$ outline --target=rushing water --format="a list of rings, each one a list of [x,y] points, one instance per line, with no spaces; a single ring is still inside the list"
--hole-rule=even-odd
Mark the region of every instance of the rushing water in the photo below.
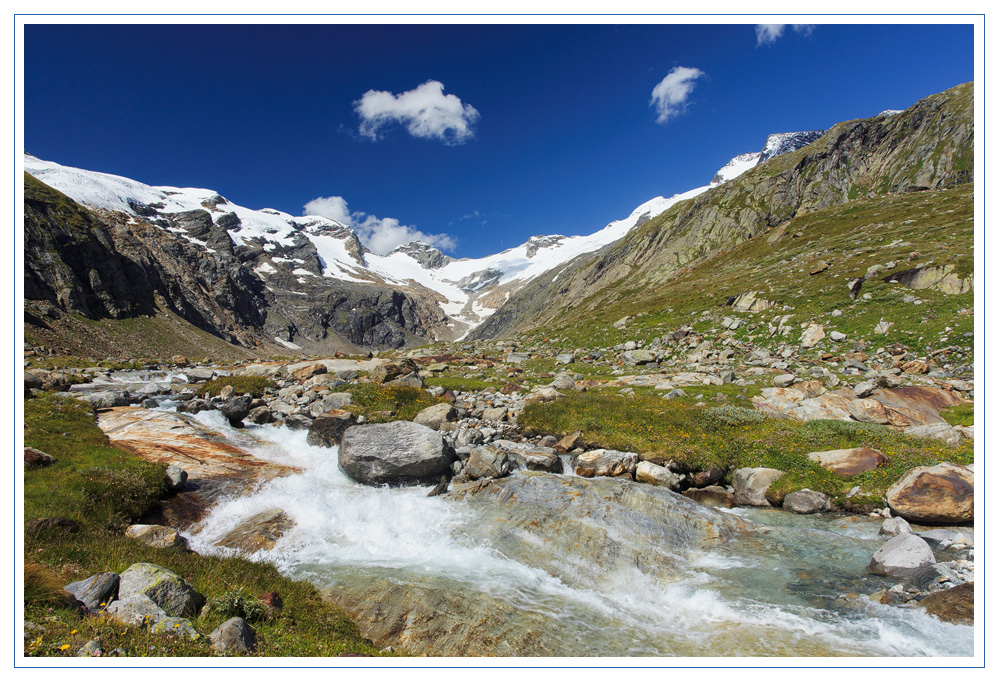
[[[863,597],[896,581],[867,575],[867,562],[880,544],[877,520],[831,516],[799,516],[776,510],[736,509],[763,527],[739,540],[704,548],[669,550],[670,572],[644,566],[610,568],[597,557],[567,553],[558,545],[516,528],[505,528],[468,501],[445,497],[427,498],[427,488],[374,488],[353,483],[338,468],[336,450],[308,446],[304,433],[268,426],[233,431],[216,411],[196,417],[260,458],[301,468],[301,473],[268,482],[250,495],[218,504],[190,541],[199,553],[226,553],[214,543],[247,517],[269,508],[281,508],[297,525],[270,550],[257,553],[254,558],[275,563],[283,572],[329,590],[356,614],[363,630],[380,642],[392,620],[406,626],[401,645],[415,651],[447,655],[660,656],[973,656],[973,628],[942,623],[917,609],[877,604]],[[527,554],[501,553],[498,537],[510,544],[511,536],[531,551]]]

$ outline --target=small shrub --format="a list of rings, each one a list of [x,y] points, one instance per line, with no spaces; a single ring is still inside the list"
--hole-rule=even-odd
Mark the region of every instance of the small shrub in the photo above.
[[[738,427],[762,423],[768,418],[767,414],[754,409],[735,406],[723,406],[704,409],[702,415],[706,427],[710,429],[717,429],[721,427]]]
[[[106,467],[93,467],[82,470],[79,475],[83,481],[83,494],[95,508],[102,508],[114,511],[109,520],[109,528],[119,528],[138,518],[154,506],[157,502],[164,487],[163,469],[153,466],[131,469],[118,469]]]
[[[271,615],[271,611],[265,603],[257,598],[245,595],[239,590],[233,589],[208,601],[208,609],[213,613],[222,615],[228,618],[240,617],[249,622],[260,622],[267,621]]]

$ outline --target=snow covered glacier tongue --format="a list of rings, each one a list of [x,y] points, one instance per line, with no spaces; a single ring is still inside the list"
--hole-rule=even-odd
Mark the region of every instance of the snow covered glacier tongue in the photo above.
[[[591,234],[579,236],[537,235],[518,246],[487,257],[455,259],[419,241],[403,245],[383,256],[366,249],[351,226],[320,216],[297,217],[271,209],[247,209],[207,189],[150,186],[122,177],[63,166],[24,154],[25,171],[82,204],[130,216],[129,221],[151,223],[214,258],[224,258],[220,251],[230,252],[256,277],[282,310],[266,333],[285,346],[320,352],[325,336],[330,333],[330,322],[360,308],[371,309],[372,325],[382,325],[381,333],[347,339],[356,346],[407,345],[433,340],[460,339],[496,311],[514,293],[538,276],[620,239],[631,230],[679,203],[736,177],[773,156],[797,149],[820,137],[822,130],[771,135],[761,152],[738,155],[719,171],[711,183],[667,198],[655,197],[636,208],[629,216]],[[330,304],[332,290],[339,292]]]

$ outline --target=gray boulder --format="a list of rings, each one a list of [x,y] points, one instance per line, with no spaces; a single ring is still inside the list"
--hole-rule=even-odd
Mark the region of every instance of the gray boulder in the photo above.
[[[63,588],[85,605],[90,610],[98,610],[108,605],[117,595],[119,583],[119,574],[109,572],[96,574],[86,579],[68,584]]]
[[[208,636],[212,646],[217,651],[241,654],[248,654],[256,650],[256,633],[244,619],[239,617],[235,617],[223,623]]]
[[[514,462],[508,452],[496,446],[484,445],[474,447],[471,451],[470,456],[465,464],[465,471],[470,480],[490,478],[500,478],[506,476],[512,471]]]
[[[745,505],[765,507],[771,505],[764,495],[771,484],[785,474],[783,471],[770,468],[742,468],[732,472],[732,482],[737,505]]]
[[[197,383],[209,381],[217,375],[216,371],[210,368],[189,368],[184,371],[184,374],[187,378],[189,383]]]
[[[139,594],[145,595],[169,616],[195,617],[205,602],[204,597],[181,577],[167,569],[151,563],[135,563],[120,575],[119,588],[119,595],[123,600]]]
[[[334,392],[323,397],[322,401],[324,410],[342,409],[346,406],[351,404],[352,400],[352,394],[345,392]]]
[[[251,409],[252,397],[248,395],[233,397],[224,404],[221,409],[222,414],[226,417],[232,427],[243,427],[243,421],[248,415]]]
[[[131,404],[132,399],[127,391],[104,391],[85,394],[81,398],[88,402],[96,409],[103,409],[117,407],[127,406]]]
[[[782,504],[783,509],[800,514],[810,514],[828,510],[830,505],[830,500],[827,494],[806,489],[796,491],[786,495]]]
[[[934,564],[935,559],[930,547],[924,540],[914,534],[899,534],[888,541],[879,548],[874,555],[868,567],[868,572],[879,575],[894,577],[907,577],[916,575],[924,568]]]
[[[385,424],[357,425],[348,428],[344,434],[339,452],[339,463],[342,470],[355,481],[366,484],[416,484],[429,479],[434,479],[447,471],[455,457],[453,449],[446,443],[441,435],[428,427],[413,422],[399,421]]]

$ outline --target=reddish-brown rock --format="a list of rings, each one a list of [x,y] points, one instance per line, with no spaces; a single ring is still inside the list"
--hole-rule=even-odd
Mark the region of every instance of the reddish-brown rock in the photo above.
[[[852,448],[808,453],[807,457],[811,460],[818,463],[835,474],[845,477],[852,477],[867,471],[871,471],[882,465],[890,463],[890,459],[884,454],[879,451],[869,448]]]
[[[938,592],[933,593],[919,602],[919,606],[925,608],[928,613],[943,621],[956,624],[974,624],[974,582],[969,582]]]
[[[947,461],[934,466],[912,468],[887,490],[886,495],[889,506],[896,515],[909,521],[924,524],[958,524],[971,522],[974,517],[974,474],[966,468]]]
[[[299,381],[304,381],[309,379],[314,376],[327,373],[327,369],[325,365],[321,363],[315,363],[297,369],[291,372],[292,376]]]
[[[704,505],[716,507],[731,508],[735,506],[736,502],[733,494],[722,487],[713,485],[702,488],[693,489],[688,489],[682,492],[682,495]]]

